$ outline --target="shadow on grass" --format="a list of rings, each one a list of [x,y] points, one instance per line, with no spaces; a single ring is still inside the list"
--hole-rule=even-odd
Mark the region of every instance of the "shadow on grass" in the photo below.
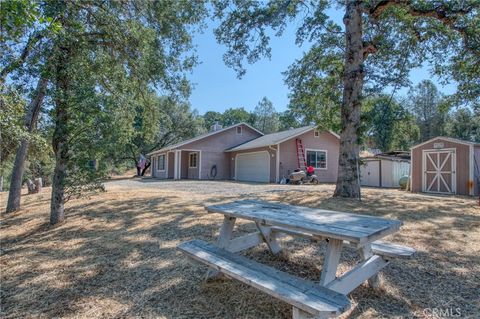
[[[213,204],[236,198],[231,197],[187,198],[180,195],[167,197],[132,198],[119,200],[94,197],[88,202],[70,206],[66,223],[55,228],[42,224],[17,237],[12,237],[1,241],[7,251],[1,255],[2,267],[10,268],[2,275],[1,317],[36,317],[155,317],[180,318],[291,318],[290,306],[235,281],[203,282],[206,267],[191,263],[175,249],[178,243],[192,239],[215,240],[223,217],[217,214],[207,214],[202,208],[205,203]],[[296,204],[355,212],[400,219],[407,224],[423,223],[426,228],[423,233],[410,228],[391,237],[396,241],[405,242],[419,250],[418,255],[411,260],[395,260],[382,272],[383,290],[376,291],[362,285],[350,295],[356,306],[347,317],[353,318],[363,316],[370,310],[373,317],[414,317],[417,311],[427,308],[441,307],[449,302],[456,307],[460,307],[465,315],[474,315],[478,309],[479,256],[474,251],[467,253],[446,247],[444,243],[461,239],[444,230],[447,225],[452,230],[474,232],[469,228],[472,222],[478,223],[478,217],[461,212],[471,204],[459,204],[453,217],[447,205],[438,209],[433,217],[427,207],[415,211],[415,205],[398,202],[386,195],[382,197],[367,196],[363,202],[336,199],[312,196],[307,192],[295,191],[282,193],[272,192],[257,197]],[[310,280],[318,280],[321,269],[325,247],[322,243],[314,244],[301,239],[283,241],[285,252],[282,256],[271,256],[264,245],[253,248],[245,252],[248,257]],[[342,254],[342,268],[351,265],[359,258],[352,248],[345,248]],[[33,216],[16,215],[10,220],[6,220],[2,227],[25,222]],[[237,228],[242,232],[252,231],[254,227],[250,224],[241,223]],[[423,204],[434,205],[436,199],[425,199]]]

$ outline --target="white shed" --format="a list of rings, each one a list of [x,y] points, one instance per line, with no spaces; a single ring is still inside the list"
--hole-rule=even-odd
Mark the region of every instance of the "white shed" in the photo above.
[[[360,168],[361,174],[361,185],[364,186],[380,187],[395,188],[399,188],[399,181],[402,176],[408,176],[410,173],[410,154],[407,152],[390,152],[376,155],[372,157],[363,158],[363,163]]]

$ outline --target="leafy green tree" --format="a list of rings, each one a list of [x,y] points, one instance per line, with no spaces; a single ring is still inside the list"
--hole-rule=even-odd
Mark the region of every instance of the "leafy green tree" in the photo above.
[[[433,65],[434,72],[445,79],[453,77],[458,81],[460,90],[475,91],[479,86],[478,60],[480,48],[478,35],[480,31],[478,1],[394,0],[340,1],[291,1],[283,0],[263,2],[218,0],[214,3],[217,17],[222,21],[215,31],[217,40],[228,47],[224,60],[227,65],[235,69],[240,77],[245,73],[244,62],[253,63],[264,57],[271,57],[269,42],[272,32],[277,36],[281,36],[289,23],[297,25],[297,45],[307,41],[311,43],[310,55],[315,63],[303,63],[304,71],[295,76],[297,84],[306,79],[307,87],[297,86],[298,90],[314,91],[316,87],[322,87],[331,80],[341,93],[340,116],[340,148],[338,180],[334,196],[360,198],[358,177],[359,145],[362,133],[361,108],[363,95],[367,92],[380,90],[388,85],[401,86],[408,85],[408,70],[421,64],[428,59]],[[329,18],[328,9],[333,5],[344,10],[343,28]],[[343,61],[340,75],[329,73],[327,62],[332,55],[334,61]],[[299,107],[324,107],[319,102],[299,97]],[[313,98],[318,101],[329,100],[333,104],[325,103],[327,108],[335,107],[335,97],[329,97],[326,91]],[[325,113],[333,119],[335,112],[330,111]],[[306,114],[317,114],[313,108]],[[475,95],[469,94],[464,97],[474,99]],[[335,64],[331,72],[339,72]],[[454,66],[464,66],[455,70]],[[469,74],[463,79],[461,74]],[[452,52],[446,57],[446,52]]]
[[[280,123],[278,114],[273,106],[272,102],[265,97],[263,97],[261,101],[258,103],[253,112],[254,116],[254,125],[257,129],[266,134],[277,132],[279,129]]]
[[[297,128],[301,126],[302,124],[297,117],[295,113],[291,110],[286,110],[286,111],[279,113],[279,131],[287,130],[291,128]]]
[[[393,130],[394,133],[392,139],[391,146],[391,150],[409,150],[413,146],[418,143],[420,135],[420,130],[415,120],[414,116],[407,112],[406,117],[404,117],[401,121],[397,121],[394,125]]]
[[[462,139],[468,141],[480,142],[480,112],[476,111],[472,111],[467,108],[460,108],[454,112],[450,115],[447,121],[445,130],[447,135],[451,137]]]
[[[51,86],[48,95],[54,127],[52,138],[52,143],[55,159],[55,168],[53,174],[50,223],[55,224],[64,220],[64,203],[71,195],[76,196],[85,190],[94,190],[100,186],[99,182],[104,175],[107,155],[106,138],[110,133],[106,105],[112,107],[124,105],[134,114],[129,119],[135,120],[134,99],[147,93],[153,86],[158,91],[177,99],[182,99],[189,95],[190,89],[184,73],[197,63],[193,54],[190,34],[193,26],[200,24],[206,13],[205,3],[201,2],[169,2],[163,1],[139,2],[131,0],[119,2],[115,1],[100,2],[40,1],[37,7],[42,17],[49,23],[55,21],[55,29],[48,29],[43,33],[41,45],[31,52],[23,67],[14,69],[18,74],[9,74],[18,85],[22,76],[31,79],[40,77],[32,72],[42,66]],[[28,34],[34,33],[37,23],[26,24]],[[10,15],[15,11],[9,10],[6,20],[15,20]],[[21,73],[24,69],[30,72]]]
[[[368,127],[367,134],[372,137],[376,147],[383,151],[389,151],[393,149],[393,143],[395,136],[399,133],[395,130],[400,127],[396,124],[409,119],[408,112],[395,100],[393,96],[382,95],[367,99],[363,102],[366,104],[364,108],[369,110],[364,113]]]
[[[253,118],[252,114],[247,111],[242,107],[240,108],[230,108],[224,111],[222,115],[222,123],[224,126],[228,126],[239,123],[244,122],[253,125]]]
[[[448,106],[442,94],[438,90],[434,83],[429,80],[423,80],[409,92],[410,100],[409,98],[410,110],[415,117],[420,130],[420,140],[425,141],[434,137],[444,135],[445,131],[444,128],[448,110]]]
[[[110,126],[108,139],[111,139],[108,144],[110,145],[108,152],[116,164],[117,163],[127,160],[138,168],[140,155],[145,155],[152,151],[194,136],[204,132],[203,121],[196,113],[191,111],[189,103],[180,102],[168,97],[158,97],[153,92],[135,101],[135,109],[134,118],[132,122],[132,112],[129,107],[113,107],[108,114]],[[146,168],[137,174],[143,175],[150,164],[148,162]]]
[[[220,123],[224,122],[223,121],[223,117],[222,113],[217,112],[213,111],[207,111],[203,116],[204,124],[206,129],[209,130],[217,121]]]

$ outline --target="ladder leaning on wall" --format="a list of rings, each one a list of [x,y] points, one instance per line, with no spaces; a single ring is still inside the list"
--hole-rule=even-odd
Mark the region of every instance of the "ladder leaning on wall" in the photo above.
[[[307,166],[306,163],[305,154],[303,146],[302,141],[301,139],[296,139],[297,157],[297,162],[298,168],[305,171]]]

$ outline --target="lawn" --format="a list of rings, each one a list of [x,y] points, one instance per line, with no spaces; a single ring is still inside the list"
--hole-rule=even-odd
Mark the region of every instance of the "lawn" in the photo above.
[[[458,309],[463,317],[477,317],[480,313],[480,209],[473,198],[428,196],[394,190],[364,189],[362,202],[331,198],[333,185],[290,187],[282,185],[267,185],[264,190],[249,194],[205,191],[205,182],[187,182],[190,188],[164,187],[153,184],[140,189],[128,184],[115,183],[107,184],[107,192],[90,197],[69,202],[66,223],[56,227],[48,226],[49,188],[39,195],[23,196],[23,210],[9,215],[1,214],[1,303],[0,318],[30,317],[101,318],[136,317],[154,318],[291,318],[291,307],[269,296],[231,280],[202,281],[206,268],[198,264],[192,264],[175,248],[180,242],[191,239],[215,240],[223,216],[208,214],[203,210],[204,205],[248,197],[322,208],[355,212],[402,220],[404,224],[400,232],[387,238],[391,241],[413,247],[419,252],[412,260],[394,260],[381,274],[381,287],[378,291],[362,285],[351,294],[352,308],[344,317],[354,318],[391,317],[430,317],[434,309]],[[325,244],[313,244],[305,240],[288,238],[283,239],[284,253],[277,257],[271,256],[264,245],[244,252],[249,257],[295,275],[314,280],[319,278]],[[342,255],[340,272],[344,271],[358,259],[356,252],[347,248]],[[240,221],[236,229],[238,234],[253,230],[252,224]],[[6,204],[7,193],[0,193],[2,212]],[[233,188],[238,184],[224,183]]]

